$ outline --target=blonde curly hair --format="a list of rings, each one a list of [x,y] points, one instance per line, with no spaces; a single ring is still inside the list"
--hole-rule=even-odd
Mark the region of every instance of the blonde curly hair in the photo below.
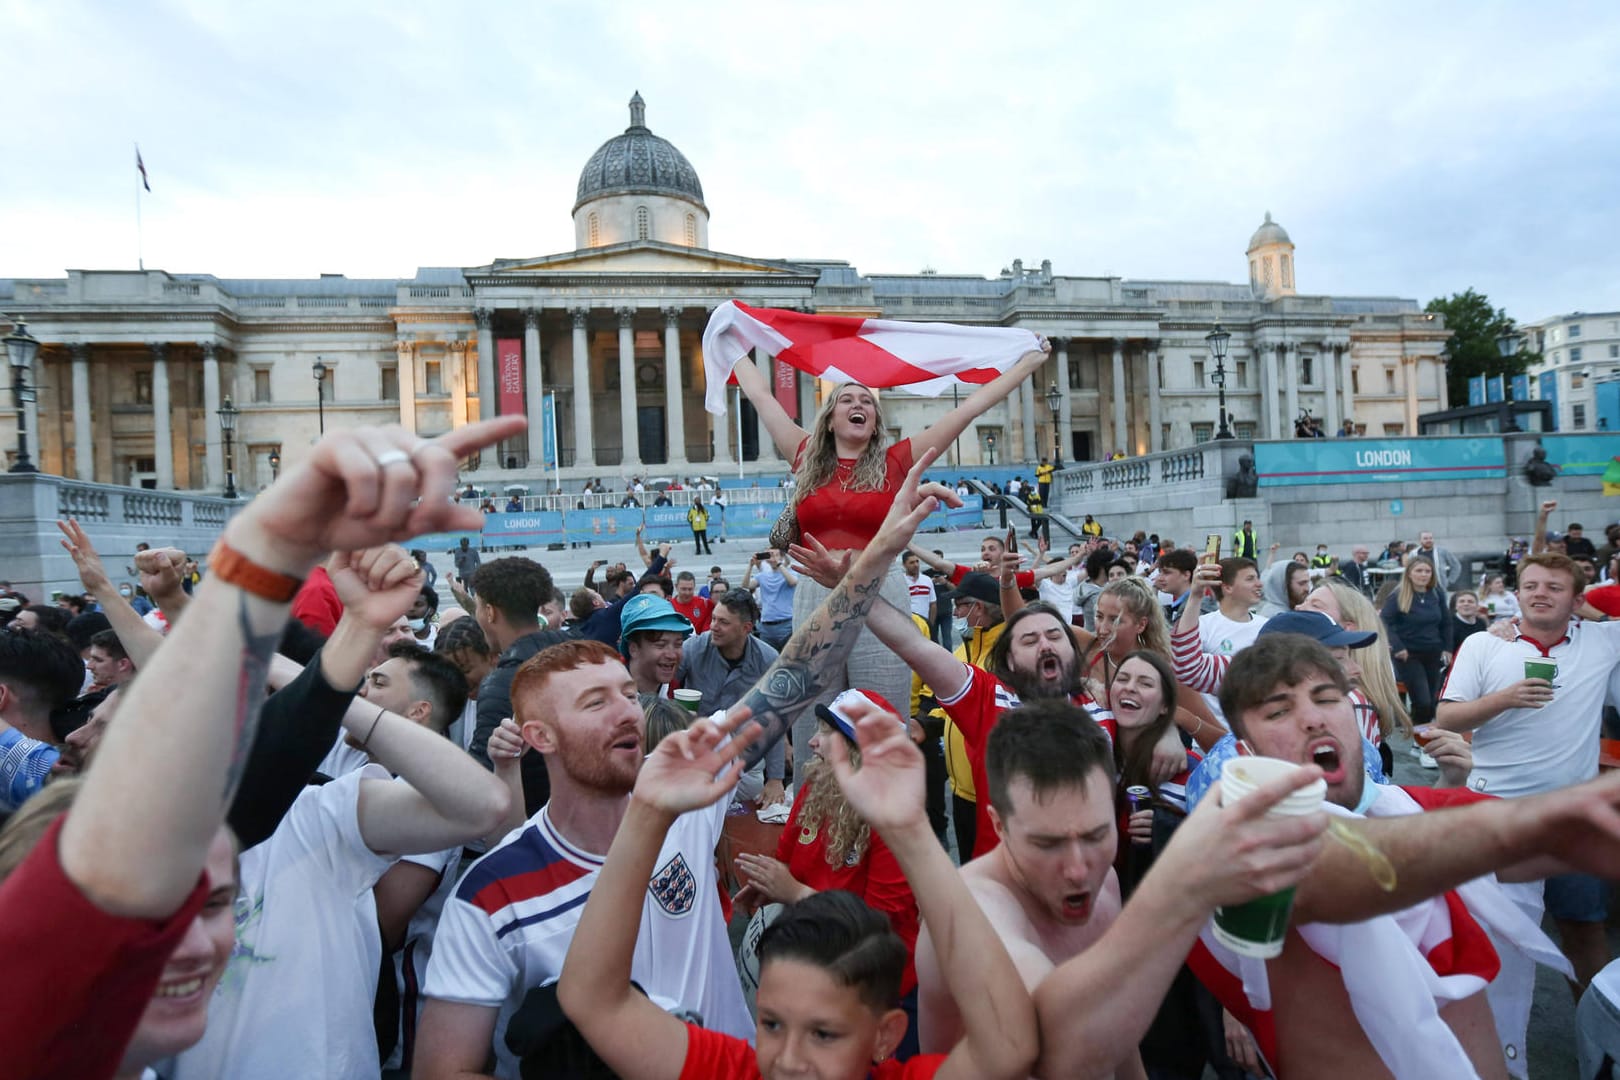
[[[871,828],[848,802],[837,782],[831,764],[815,756],[806,766],[803,783],[807,788],[799,808],[798,822],[802,834],[822,836],[826,863],[830,867],[837,868],[856,864],[865,858],[871,843]],[[821,738],[844,738],[841,734],[822,721],[819,729]],[[859,750],[850,744],[849,756],[852,767],[859,767]]]
[[[792,504],[796,507],[805,497],[834,481],[838,470],[837,446],[832,430],[832,419],[839,397],[847,388],[856,387],[871,393],[873,401],[873,433],[866,446],[856,460],[852,474],[844,486],[847,490],[866,491],[882,491],[887,481],[886,452],[889,437],[879,396],[864,384],[849,382],[838,385],[824,401],[816,416],[796,470]]]

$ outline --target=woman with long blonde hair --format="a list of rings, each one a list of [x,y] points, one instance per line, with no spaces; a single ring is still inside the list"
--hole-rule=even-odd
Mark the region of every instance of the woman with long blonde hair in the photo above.
[[[1151,652],[1170,664],[1172,658],[1169,627],[1155,589],[1142,577],[1128,576],[1110,582],[1102,589],[1095,602],[1096,633],[1094,641],[1086,642],[1089,660],[1087,674],[1094,686],[1093,697],[1112,709],[1112,684],[1121,664],[1135,651]],[[1186,687],[1178,705],[1171,710],[1176,725],[1202,747],[1213,745],[1224,731],[1193,687]]]
[[[733,370],[739,386],[756,410],[782,457],[790,463],[795,482],[790,498],[799,541],[811,536],[836,559],[870,545],[906,475],[929,451],[939,456],[980,415],[1006,397],[1044,362],[1050,347],[1042,338],[1041,345],[989,383],[977,387],[958,405],[917,435],[892,441],[876,391],[858,382],[843,383],[826,396],[808,431],[791,418],[776,398],[769,382],[747,358],[740,359]],[[828,691],[819,701],[824,705],[845,688],[869,688],[892,701],[906,700],[910,684],[910,670],[865,629],[841,670],[826,672]],[[802,625],[831,591],[802,574],[792,603],[795,624]],[[794,775],[801,773],[809,758],[809,741],[815,730],[815,714],[807,709],[793,726]],[[904,612],[910,596],[898,563],[883,584],[882,597]]]

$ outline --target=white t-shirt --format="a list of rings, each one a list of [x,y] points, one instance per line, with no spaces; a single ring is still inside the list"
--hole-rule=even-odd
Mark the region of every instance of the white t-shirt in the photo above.
[[[402,1033],[405,1024],[418,1025],[424,1001],[421,991],[430,961],[434,935],[445,902],[454,890],[463,849],[457,846],[434,853],[405,856],[399,861],[416,864],[441,875],[439,884],[409,921],[403,945],[393,956],[393,964],[401,1011]],[[404,1037],[398,1039],[385,1068],[403,1068]]]
[[[316,771],[334,779],[347,775],[364,767],[369,763],[369,756],[365,751],[350,745],[346,738],[347,733],[340,728],[335,742],[332,748],[317,767]]]
[[[1525,636],[1511,643],[1486,633],[1471,635],[1459,649],[1441,695],[1441,701],[1473,701],[1525,679],[1524,660],[1549,657],[1558,663],[1553,702],[1541,708],[1507,709],[1474,730],[1472,745],[1474,766],[1468,782],[1471,789],[1502,797],[1514,797],[1553,790],[1595,778],[1598,768],[1601,710],[1609,690],[1610,676],[1620,664],[1620,623],[1596,623],[1574,620],[1564,639],[1544,650]]]
[[[545,807],[467,870],[442,912],[424,990],[427,997],[500,1009],[493,1040],[499,1078],[518,1078],[520,1065],[505,1043],[507,1024],[528,990],[555,982],[604,858],[571,845],[552,827]],[[643,904],[631,976],[661,1007],[695,1011],[706,1027],[752,1041],[754,1025],[744,1001],[726,926],[720,913],[714,854],[730,799],[720,799],[714,806],[679,816],[667,835]]]
[[[911,612],[925,619],[929,618],[929,609],[936,597],[933,580],[919,571],[916,577],[902,575],[907,587]]]
[[[206,1034],[198,1044],[175,1058],[173,1068],[160,1071],[171,1080],[279,1080],[294,1076],[348,1078],[380,1074],[372,1011],[382,953],[372,887],[396,859],[371,852],[360,835],[357,797],[366,778],[391,783],[386,769],[372,765],[301,793],[270,839],[242,853],[239,869],[241,888],[235,905],[236,947],[210,1004]]]
[[[1201,615],[1199,621],[1201,652],[1229,657],[1252,644],[1267,620],[1264,616],[1252,615],[1246,623],[1233,620],[1218,609]],[[1216,694],[1205,693],[1201,695],[1213,714],[1223,725],[1227,725]]]
[[[1084,569],[1076,567],[1067,571],[1060,577],[1047,578],[1040,581],[1037,587],[1040,598],[1053,605],[1066,621],[1072,621],[1077,591],[1084,573]]]

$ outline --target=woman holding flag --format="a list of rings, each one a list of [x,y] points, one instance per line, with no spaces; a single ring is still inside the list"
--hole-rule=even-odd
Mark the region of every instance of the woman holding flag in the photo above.
[[[731,375],[754,406],[783,458],[791,462],[795,481],[790,501],[798,541],[810,537],[840,559],[868,545],[885,516],[899,486],[917,458],[930,449],[941,455],[972,421],[1006,397],[1045,361],[1050,347],[1044,338],[1028,330],[853,318],[754,308],[728,301],[712,315],[703,343],[709,412],[724,413],[726,383]],[[864,630],[863,639],[852,651],[842,674],[829,673],[829,690],[817,704],[825,705],[845,688],[869,689],[892,701],[908,700],[911,672],[899,658]],[[965,400],[923,431],[891,443],[875,387],[898,387],[934,396],[956,382],[978,384]],[[804,372],[840,383],[825,399],[809,430],[799,426],[778,401],[765,377],[745,356],[754,347]],[[794,777],[802,776],[816,724],[815,710],[805,710],[793,729]],[[830,591],[803,576],[794,601],[795,624],[810,615]],[[910,601],[898,564],[883,584],[883,597],[903,612]]]

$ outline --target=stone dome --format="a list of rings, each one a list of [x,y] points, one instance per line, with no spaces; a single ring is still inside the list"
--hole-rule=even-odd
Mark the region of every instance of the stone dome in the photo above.
[[[1257,248],[1265,245],[1279,243],[1290,244],[1291,240],[1283,227],[1273,221],[1271,214],[1267,210],[1263,223],[1254,233],[1249,241],[1248,250],[1252,251]]]
[[[701,184],[693,166],[674,145],[651,132],[645,125],[645,103],[637,91],[629,103],[631,124],[624,132],[602,144],[589,159],[580,174],[575,211],[589,201],[606,196],[626,194],[649,194],[670,196],[690,201],[706,211]]]

